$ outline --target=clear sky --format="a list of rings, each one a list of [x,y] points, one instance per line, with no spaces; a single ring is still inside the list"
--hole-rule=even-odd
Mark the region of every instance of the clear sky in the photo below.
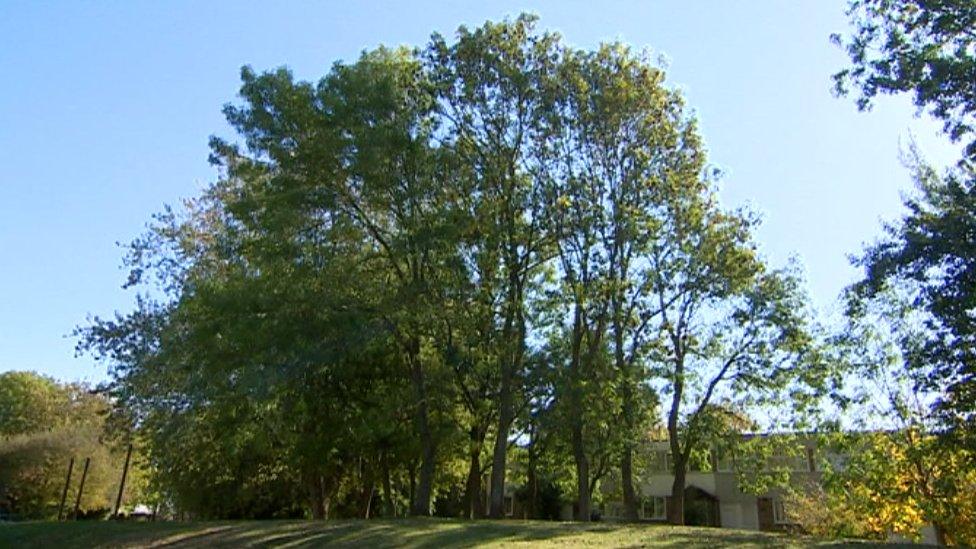
[[[781,265],[792,254],[802,259],[815,306],[830,311],[839,291],[857,275],[845,257],[880,234],[880,221],[900,214],[900,193],[911,187],[898,150],[912,134],[929,160],[945,166],[959,156],[930,118],[917,118],[908,98],[883,99],[871,113],[858,113],[851,100],[831,97],[829,76],[845,64],[844,54],[828,42],[829,33],[847,30],[843,0],[712,1],[394,2],[44,2],[0,0],[0,370],[32,369],[66,380],[101,381],[106,373],[88,357],[74,358],[71,330],[89,315],[106,315],[129,308],[134,296],[120,288],[124,279],[117,242],[127,242],[139,234],[152,213],[195,194],[216,175],[207,162],[209,135],[232,136],[219,113],[222,105],[235,99],[241,64],[260,70],[287,65],[302,79],[319,79],[336,60],[353,60],[363,49],[382,44],[423,45],[433,30],[449,35],[461,24],[474,25],[527,11],[541,15],[540,26],[560,32],[571,45],[590,48],[602,41],[619,40],[667,56],[670,84],[681,88],[699,116],[712,161],[726,171],[721,194],[726,205],[749,204],[764,215],[758,237],[768,258]]]

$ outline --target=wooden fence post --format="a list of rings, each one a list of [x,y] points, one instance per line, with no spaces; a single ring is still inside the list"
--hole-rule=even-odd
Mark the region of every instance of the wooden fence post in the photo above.
[[[82,496],[85,483],[90,463],[90,456],[85,461],[85,462],[78,492],[74,508],[73,519],[77,521]]]
[[[113,514],[113,518],[119,518],[119,514],[127,473],[129,466],[132,450],[133,448],[132,443],[129,443],[123,470],[122,476]]]
[[[69,463],[65,484],[62,495],[59,507],[58,519],[60,522],[63,518],[63,513],[65,501],[71,478],[73,467],[74,462],[74,458],[71,456]]]

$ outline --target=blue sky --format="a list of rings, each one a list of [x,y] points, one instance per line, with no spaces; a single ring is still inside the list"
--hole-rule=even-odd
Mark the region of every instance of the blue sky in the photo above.
[[[449,36],[459,24],[474,25],[527,11],[541,15],[541,27],[560,32],[568,42],[581,48],[616,39],[667,57],[670,84],[684,90],[689,105],[697,112],[712,161],[725,170],[722,197],[727,206],[747,204],[763,214],[764,224],[757,235],[768,258],[779,265],[795,254],[804,264],[814,305],[829,312],[839,291],[857,276],[845,257],[880,234],[880,221],[900,215],[900,193],[911,187],[898,150],[912,134],[930,161],[946,166],[959,156],[928,117],[917,118],[908,98],[884,98],[871,113],[858,113],[851,100],[831,97],[829,76],[845,64],[843,53],[829,43],[829,33],[847,30],[843,0],[748,1],[363,2],[36,2],[0,0],[0,371],[29,368],[66,380],[101,381],[106,373],[88,357],[74,358],[71,329],[90,316],[128,309],[134,297],[122,289],[121,251],[116,244],[137,237],[152,213],[194,195],[216,175],[207,162],[209,135],[232,136],[220,114],[221,105],[235,100],[240,65],[249,64],[259,71],[287,64],[302,79],[319,79],[336,60],[353,60],[361,50],[379,45],[423,45],[433,30]]]

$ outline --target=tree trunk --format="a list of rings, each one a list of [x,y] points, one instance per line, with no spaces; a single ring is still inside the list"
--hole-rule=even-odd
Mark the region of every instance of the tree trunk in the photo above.
[[[937,544],[942,547],[949,546],[949,537],[946,528],[940,523],[937,522],[933,524],[933,528],[935,533],[936,539]]]
[[[416,399],[416,426],[421,444],[422,455],[419,476],[411,504],[411,516],[430,516],[431,497],[435,463],[435,445],[432,432],[429,423],[429,411],[427,391],[424,374],[420,358],[420,345],[419,340],[415,339],[410,342],[407,358],[411,367],[411,380],[414,387]]]
[[[366,460],[360,459],[360,480],[361,482],[360,507],[363,519],[368,519],[371,513],[374,488],[374,470],[371,468]]]
[[[409,508],[412,510],[416,492],[416,463],[411,463],[408,470],[409,480]]]
[[[683,394],[684,376],[684,352],[679,335],[672,333],[672,343],[675,355],[674,361],[673,388],[672,400],[668,416],[667,425],[669,444],[672,456],[674,480],[672,487],[672,495],[667,511],[668,520],[671,524],[684,525],[684,493],[687,465],[687,456],[682,450],[679,438],[679,412]],[[685,440],[686,449],[691,445],[691,441]]]
[[[505,514],[504,506],[508,440],[515,413],[514,407],[515,375],[523,361],[525,330],[525,323],[522,310],[523,303],[522,284],[519,271],[511,267],[519,263],[517,251],[511,250],[507,263],[510,267],[508,285],[509,296],[503,332],[503,339],[508,346],[508,353],[504,353],[507,362],[502,363],[499,397],[499,411],[496,434],[493,451],[490,492],[489,517],[494,518],[503,518]]]
[[[388,453],[385,450],[382,455],[384,504],[384,513],[386,517],[394,517],[395,515],[394,503],[392,497],[391,475],[389,465]]]
[[[571,443],[577,475],[577,520],[587,522],[591,520],[590,505],[589,474],[589,463],[586,455],[584,442],[582,408],[584,404],[582,396],[582,382],[583,378],[582,365],[582,357],[583,319],[581,306],[577,303],[574,307],[574,313],[569,374],[570,389],[569,412],[571,431]]]
[[[330,513],[332,497],[331,491],[327,491],[323,496],[322,503],[323,515],[323,519],[328,520]]]
[[[113,516],[117,518],[119,517],[120,509],[129,468],[131,455],[133,450],[133,445],[130,441],[128,445],[127,452],[124,464],[119,488],[114,511]]]
[[[533,519],[539,519],[538,499],[539,495],[539,484],[537,472],[537,458],[535,446],[537,444],[534,427],[530,424],[530,440],[528,448],[527,486],[529,487],[529,499],[526,510],[527,514],[526,518]]]
[[[470,433],[470,451],[469,455],[470,461],[464,500],[464,510],[466,518],[482,518],[484,514],[484,500],[482,492],[481,469],[481,463],[480,458],[485,436],[485,430],[478,427],[472,427]]]
[[[69,461],[69,465],[66,479],[63,491],[62,493],[58,516],[58,520],[60,521],[64,518],[63,512],[70,483],[71,476],[73,471],[74,457],[71,457]]]
[[[576,467],[577,481],[578,501],[577,520],[587,522],[591,520],[589,480],[589,465],[583,442],[582,425],[580,421],[577,421],[573,428],[572,440],[573,450]]]
[[[369,487],[364,490],[363,498],[364,500],[363,508],[364,506],[363,519],[369,519],[372,507],[373,493],[373,488],[371,484]]]
[[[684,525],[684,494],[686,482],[686,460],[677,457],[675,458],[674,477],[671,496],[667,511],[668,518],[668,522],[674,525]]]
[[[629,240],[624,234],[624,227],[614,215],[611,261],[613,278],[616,285],[611,301],[611,306],[614,360],[621,392],[621,415],[624,432],[624,446],[620,464],[622,492],[625,520],[635,522],[639,520],[638,508],[640,504],[634,487],[633,470],[633,457],[636,439],[640,436],[637,426],[637,407],[635,387],[637,383],[633,361],[627,359],[626,344],[626,335],[629,331],[635,348],[639,330],[626,319],[625,304],[628,300],[626,283],[629,279],[630,249],[625,242]],[[616,207],[616,202],[623,197],[617,196],[613,199]]]
[[[633,463],[632,465],[633,454],[632,445],[627,440],[621,459],[621,478],[623,497],[623,501],[625,509],[625,517],[627,521],[635,522],[639,520],[638,511],[638,503],[634,487],[633,478]]]
[[[489,516],[496,519],[505,517],[504,503],[506,466],[508,443],[508,434],[511,427],[513,416],[513,403],[511,371],[506,367],[502,374],[502,380],[499,398],[499,416],[493,452],[490,493],[490,503]]]
[[[327,512],[325,505],[324,490],[324,483],[321,475],[315,475],[312,480],[308,483],[309,501],[313,519],[318,520],[325,520]]]

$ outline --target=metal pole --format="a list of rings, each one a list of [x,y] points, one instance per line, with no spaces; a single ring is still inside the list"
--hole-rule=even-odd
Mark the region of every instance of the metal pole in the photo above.
[[[62,495],[59,507],[58,519],[60,522],[63,518],[63,513],[65,501],[71,478],[73,467],[74,461],[74,457],[70,458],[65,484]]]
[[[74,509],[73,518],[75,520],[77,520],[82,496],[85,483],[90,463],[90,457],[86,458],[81,479]]]
[[[115,505],[115,509],[113,515],[114,518],[119,518],[119,512],[128,470],[133,447],[131,443],[129,443],[128,447],[118,494]]]

